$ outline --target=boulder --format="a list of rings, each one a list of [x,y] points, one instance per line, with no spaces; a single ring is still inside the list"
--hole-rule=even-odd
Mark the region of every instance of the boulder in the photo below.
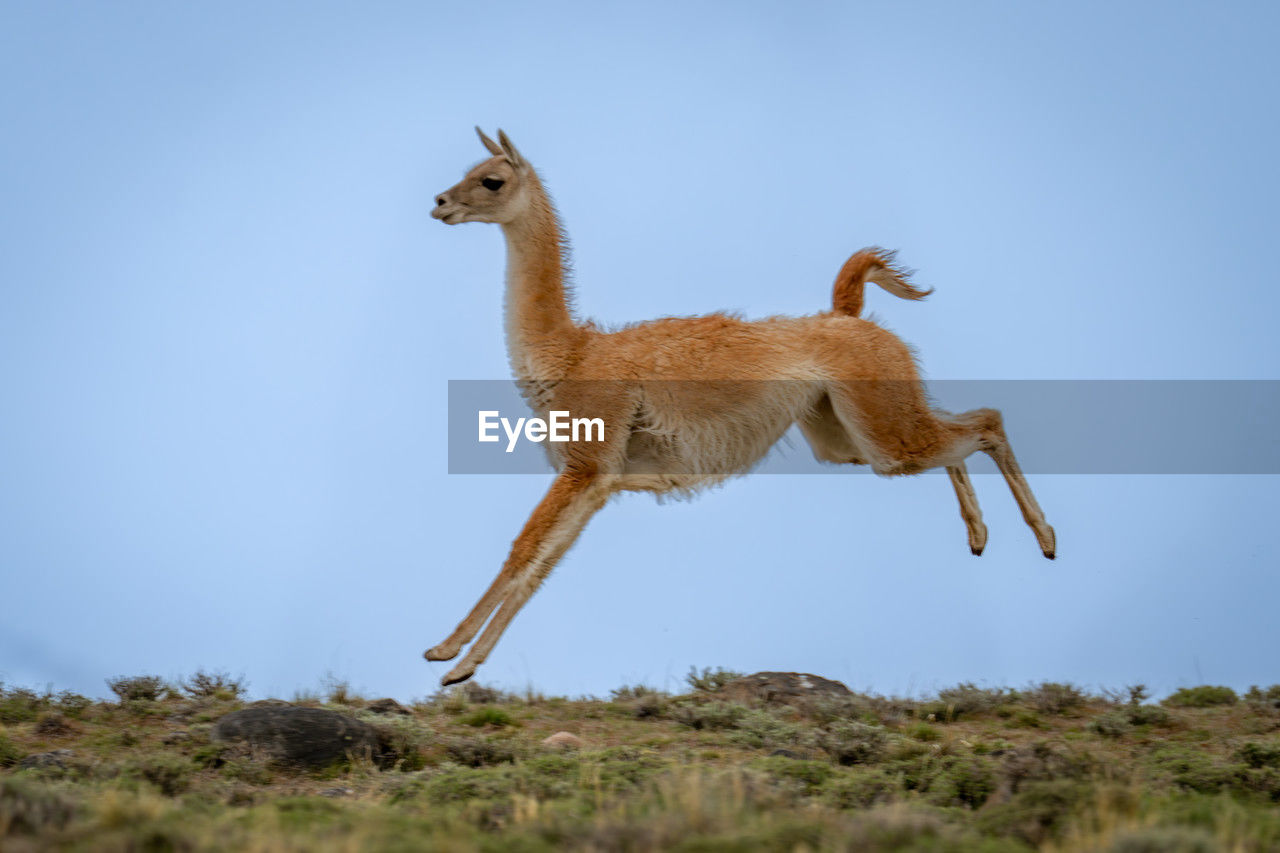
[[[313,768],[326,766],[350,757],[374,758],[379,754],[379,738],[376,730],[367,724],[333,711],[314,708],[259,706],[229,713],[218,720],[211,733],[213,741],[244,744],[254,751],[279,762]]]
[[[75,754],[71,749],[59,749],[52,751],[27,755],[18,764],[18,769],[26,769],[56,767],[62,769],[67,769],[66,760]]]
[[[795,704],[819,697],[842,697],[852,695],[851,691],[842,683],[807,673],[779,672],[759,672],[730,681],[717,692],[718,696],[728,700],[749,704],[759,702],[774,704]]]

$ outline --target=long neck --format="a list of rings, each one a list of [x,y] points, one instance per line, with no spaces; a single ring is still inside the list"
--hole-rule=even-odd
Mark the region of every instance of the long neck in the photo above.
[[[531,173],[526,191],[532,193],[525,215],[502,226],[507,245],[508,257],[505,309],[505,319],[508,353],[513,370],[522,379],[553,379],[564,370],[584,331],[574,323],[568,306],[563,255],[565,246],[555,211],[536,176]]]

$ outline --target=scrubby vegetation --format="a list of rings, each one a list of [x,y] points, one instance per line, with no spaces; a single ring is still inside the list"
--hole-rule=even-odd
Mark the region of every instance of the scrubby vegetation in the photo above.
[[[818,696],[789,704],[743,703],[728,698],[733,672],[690,672],[688,693],[673,696],[641,685],[618,688],[607,700],[519,696],[469,683],[409,706],[359,697],[341,681],[294,702],[337,711],[376,727],[381,751],[303,772],[236,745],[211,741],[213,723],[248,704],[242,683],[223,673],[199,673],[174,686],[152,676],[111,679],[114,702],[0,686],[0,850],[139,850],[851,850],[1014,851],[1030,849],[1128,851],[1272,850],[1280,848],[1280,685],[1238,695],[1213,686],[1186,688],[1154,706],[1143,687],[1095,696],[1073,685],[1044,683],[1014,690],[961,684],[918,700],[856,694]],[[545,737],[563,730],[582,738],[580,748],[543,745]]]

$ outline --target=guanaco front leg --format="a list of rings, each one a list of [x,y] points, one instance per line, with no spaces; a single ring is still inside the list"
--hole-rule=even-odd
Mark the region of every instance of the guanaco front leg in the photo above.
[[[487,590],[465,618],[454,630],[446,640],[424,652],[424,657],[431,661],[445,661],[454,658],[465,644],[471,641],[488,618],[505,597],[511,582],[513,573],[509,559]]]
[[[558,476],[514,542],[509,556],[502,570],[472,611],[444,642],[424,653],[427,660],[447,660],[457,655],[463,646],[472,640],[491,613],[501,604],[497,615],[476,644],[463,659],[443,680],[445,685],[468,679],[489,653],[513,617],[572,544],[589,519],[607,500],[608,490],[595,474],[578,470],[567,470]]]

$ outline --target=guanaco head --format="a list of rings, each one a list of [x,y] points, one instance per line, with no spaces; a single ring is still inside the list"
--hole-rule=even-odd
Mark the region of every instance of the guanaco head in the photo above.
[[[431,216],[450,225],[474,221],[500,224],[510,222],[522,213],[529,196],[524,190],[533,178],[531,169],[503,131],[498,130],[498,143],[493,140],[477,127],[476,131],[485,147],[493,156],[470,170],[461,182],[436,196]]]

